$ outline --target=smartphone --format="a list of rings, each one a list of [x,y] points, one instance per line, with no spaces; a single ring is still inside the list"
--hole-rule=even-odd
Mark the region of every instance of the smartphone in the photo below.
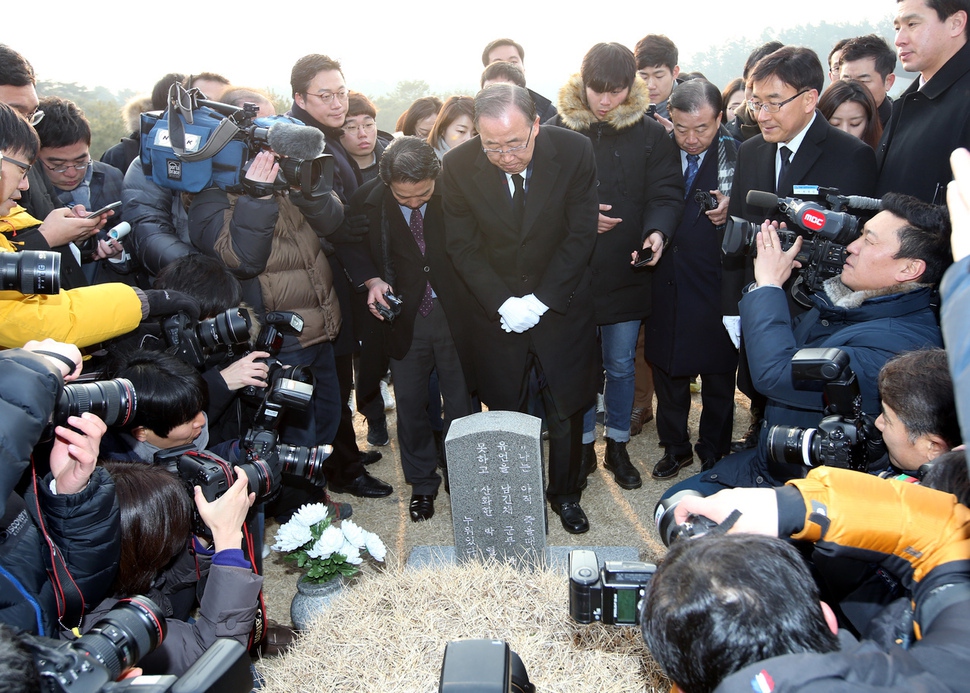
[[[118,201],[109,204],[96,211],[90,213],[86,215],[85,219],[90,219],[101,215],[122,205],[122,201]]]
[[[652,260],[654,255],[651,247],[643,248],[637,251],[635,261],[634,259],[633,267],[641,267],[647,265]]]

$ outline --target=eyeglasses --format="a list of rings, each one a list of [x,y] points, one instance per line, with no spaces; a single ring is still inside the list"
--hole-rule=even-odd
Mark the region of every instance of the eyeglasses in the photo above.
[[[346,101],[349,96],[348,90],[343,89],[337,92],[311,93],[305,93],[304,96],[314,96],[320,99],[323,104],[328,105],[333,103],[334,98],[336,98],[340,101]]]
[[[809,91],[806,89],[787,99],[781,102],[776,103],[768,102],[759,102],[752,100],[747,101],[747,106],[750,111],[755,114],[762,110],[768,113],[776,113],[780,111],[782,107]]]
[[[26,178],[32,166],[31,164],[23,163],[4,154],[0,157],[0,161],[8,161],[23,170],[22,179]]]
[[[89,157],[87,161],[83,163],[71,164],[66,164],[55,166],[50,166],[40,158],[39,160],[44,167],[49,171],[55,173],[63,173],[71,169],[79,171],[84,171],[91,165],[93,160]]]
[[[343,126],[343,132],[348,135],[354,136],[361,130],[366,133],[372,133],[377,129],[376,122],[372,121],[358,126],[355,124]]]
[[[31,126],[35,126],[41,122],[45,116],[45,112],[37,108],[33,113],[29,114],[26,118]]]
[[[531,138],[531,134],[535,127],[534,123],[530,128],[526,143],[522,145],[511,147],[507,149],[490,149],[483,147],[482,150],[487,155],[498,155],[500,156],[519,152],[528,148]]]

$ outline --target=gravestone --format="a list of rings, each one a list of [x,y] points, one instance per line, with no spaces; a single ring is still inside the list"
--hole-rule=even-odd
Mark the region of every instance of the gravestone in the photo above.
[[[526,414],[506,411],[490,411],[473,414],[456,420],[451,424],[445,443],[449,474],[451,502],[455,536],[455,554],[458,560],[479,560],[494,558],[524,567],[539,564],[545,556],[546,520],[540,419]]]

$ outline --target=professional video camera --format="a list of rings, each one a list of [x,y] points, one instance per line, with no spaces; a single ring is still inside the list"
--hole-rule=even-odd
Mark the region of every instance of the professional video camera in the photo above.
[[[799,235],[803,236],[802,248],[796,258],[801,264],[796,287],[792,291],[793,297],[804,305],[811,306],[806,294],[817,292],[828,278],[841,274],[846,256],[846,246],[859,237],[859,219],[845,212],[847,208],[867,210],[880,210],[881,200],[857,196],[842,196],[836,188],[818,188],[813,190],[824,197],[828,209],[816,203],[793,198],[779,198],[771,193],[753,190],[748,192],[746,199],[749,205],[767,208],[777,208],[800,230],[779,229],[778,234],[782,249],[788,251]],[[761,225],[731,215],[726,222],[722,244],[722,252],[729,257],[752,253]]]
[[[135,416],[137,399],[133,384],[129,380],[122,377],[109,380],[69,383],[64,386],[55,405],[49,422],[42,436],[45,440],[52,436],[54,427],[67,425],[67,419],[71,416],[80,416],[86,412],[93,413],[103,420],[107,426],[123,426]]]
[[[641,607],[651,578],[656,570],[656,564],[628,561],[606,561],[601,569],[596,555],[593,551],[577,549],[571,551],[569,557],[569,602],[570,616],[577,622],[586,624],[596,621],[618,625],[635,625],[639,623]]]
[[[60,277],[61,257],[59,253],[52,251],[35,251],[25,250],[17,252],[0,251],[0,287],[4,290],[12,290],[27,295],[41,294],[52,295],[60,292]]]
[[[796,389],[813,390],[823,386],[825,405],[825,415],[816,428],[775,425],[768,432],[768,456],[773,475],[779,479],[800,478],[805,476],[809,468],[825,465],[864,471],[885,453],[881,435],[874,423],[875,417],[862,412],[862,399],[857,378],[849,365],[849,357],[842,349],[832,348],[800,349],[792,359],[792,379]]]
[[[145,676],[116,681],[121,674],[137,665],[141,658],[155,649],[163,640],[168,629],[164,613],[148,597],[136,596],[121,601],[86,633],[75,641],[65,642],[25,635],[19,636],[24,647],[32,654],[41,691],[54,693],[59,691],[77,693],[117,692],[131,689],[143,693],[163,693],[174,689],[188,693],[241,693],[251,690],[253,684],[248,655],[243,645],[228,639],[220,639],[182,676]]]
[[[210,319],[195,321],[182,312],[164,318],[161,322],[162,333],[169,352],[195,368],[203,368],[207,357],[220,347],[231,347],[249,342],[252,319],[246,308],[231,308]]]
[[[535,687],[529,680],[527,671],[521,659],[503,640],[461,640],[449,642],[446,646],[440,676],[439,693],[535,693]]]
[[[257,117],[258,110],[254,103],[246,103],[243,108],[204,99],[198,89],[186,90],[176,83],[170,88],[168,110],[143,113],[141,117],[141,162],[145,175],[160,186],[179,191],[196,193],[210,187],[217,187],[228,192],[245,192],[245,173],[249,163],[261,149],[271,149],[278,157],[280,172],[275,184],[262,185],[254,194],[263,195],[296,187],[304,198],[313,200],[324,197],[331,192],[334,166],[332,156],[323,153],[325,141],[322,132],[288,116]]]

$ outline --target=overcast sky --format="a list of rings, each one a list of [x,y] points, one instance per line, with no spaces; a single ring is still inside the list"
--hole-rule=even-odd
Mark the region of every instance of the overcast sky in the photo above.
[[[218,71],[237,84],[289,92],[289,70],[297,58],[310,52],[324,53],[342,62],[349,87],[380,97],[401,80],[425,80],[435,91],[448,93],[478,85],[481,49],[491,39],[507,35],[525,46],[528,85],[551,97],[578,67],[585,52],[598,41],[616,41],[632,47],[645,33],[666,33],[679,47],[682,67],[689,68],[689,56],[732,38],[758,38],[766,28],[781,30],[817,22],[883,22],[890,32],[894,0],[817,0],[806,2],[751,0],[636,1],[466,2],[366,0],[362,2],[254,2],[250,0],[200,0],[190,3],[102,0],[84,5],[64,0],[47,0],[31,7],[39,23],[58,22],[64,32],[26,30],[28,18],[0,38],[31,60],[39,78],[148,93],[155,81],[167,72]]]

